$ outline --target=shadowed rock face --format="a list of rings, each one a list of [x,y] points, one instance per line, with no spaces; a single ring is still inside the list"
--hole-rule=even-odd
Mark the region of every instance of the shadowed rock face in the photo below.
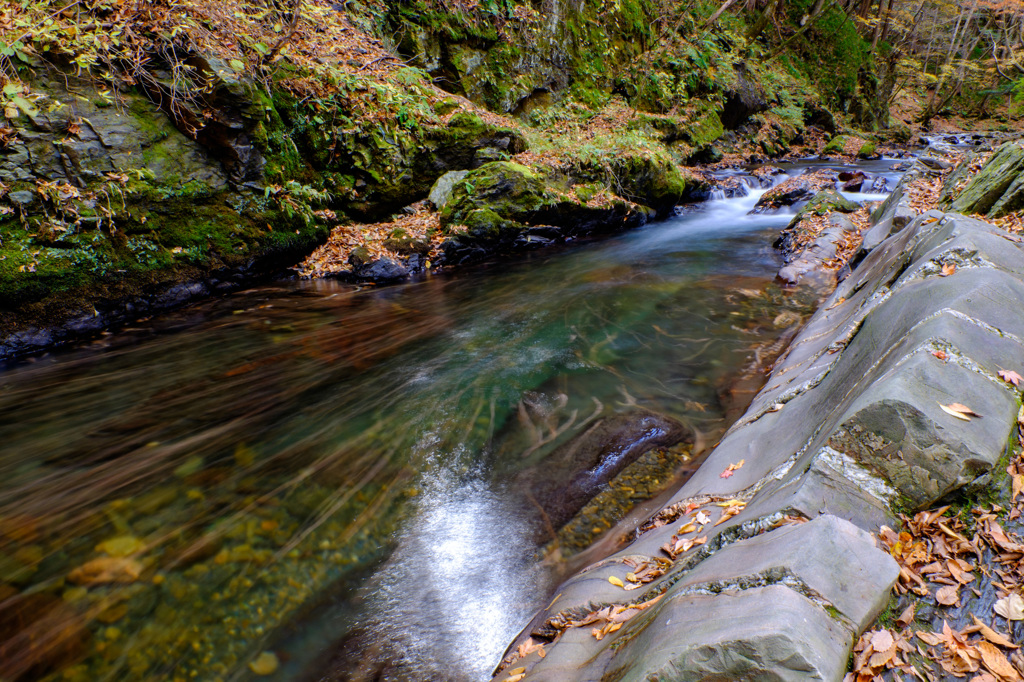
[[[537,467],[526,470],[516,477],[514,485],[529,492],[533,500],[550,522],[552,529],[556,529],[567,522],[578,512],[612,479],[627,466],[649,450],[692,440],[692,433],[681,424],[665,416],[644,410],[638,410],[600,420],[589,429],[557,449]]]

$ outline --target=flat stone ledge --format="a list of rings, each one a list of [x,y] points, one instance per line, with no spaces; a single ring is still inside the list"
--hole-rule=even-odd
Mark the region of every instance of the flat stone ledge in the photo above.
[[[657,617],[664,627],[648,627],[636,635],[630,646],[621,648],[604,676],[579,678],[617,680],[622,682],[718,680],[771,680],[780,682],[818,680],[841,680],[846,669],[848,652],[854,636],[810,600],[787,587],[773,585],[766,587],[714,595],[687,595],[668,598]]]

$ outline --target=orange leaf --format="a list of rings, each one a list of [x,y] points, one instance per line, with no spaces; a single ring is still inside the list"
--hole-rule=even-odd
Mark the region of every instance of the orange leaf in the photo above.
[[[936,594],[936,599],[940,604],[949,606],[955,604],[958,600],[958,592],[956,587],[952,586],[946,586],[939,589]]]

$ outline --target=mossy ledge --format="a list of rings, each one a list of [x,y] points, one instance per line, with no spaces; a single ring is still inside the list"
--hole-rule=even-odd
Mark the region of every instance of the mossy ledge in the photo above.
[[[439,222],[444,244],[432,265],[450,266],[582,236],[634,227],[702,195],[708,187],[682,166],[721,159],[724,154],[777,156],[788,151],[812,125],[837,126],[829,108],[843,110],[858,94],[851,74],[864,67],[855,31],[839,74],[849,86],[823,96],[814,87],[815,67],[800,58],[828,34],[815,29],[804,33],[798,50],[772,63],[772,37],[750,38],[747,12],[727,13],[707,27],[711,4],[666,13],[654,0],[587,0],[549,17],[528,2],[450,6],[428,0],[336,4],[306,0],[271,9],[251,0],[158,2],[126,7],[89,2],[66,12],[47,0],[32,0],[1,33],[0,78],[4,118],[0,125],[0,358],[47,348],[203,296],[229,291],[293,267],[339,227],[384,221],[427,196],[434,183],[448,171],[467,171]],[[113,41],[106,32],[113,21],[140,28]]]

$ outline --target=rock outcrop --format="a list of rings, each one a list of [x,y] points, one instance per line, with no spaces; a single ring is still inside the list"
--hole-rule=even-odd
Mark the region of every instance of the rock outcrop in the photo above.
[[[432,115],[434,122],[412,127],[363,127],[341,131],[329,126],[310,126],[320,114],[314,103],[303,103],[287,92],[268,93],[218,60],[195,55],[196,68],[211,84],[201,99],[171,107],[155,93],[138,88],[112,95],[97,82],[39,64],[27,86],[36,93],[0,127],[0,358],[30,352],[96,333],[109,327],[202,297],[235,289],[292,267],[327,238],[330,220],[337,215],[380,216],[427,196],[432,184],[446,172],[477,168],[496,156],[525,150],[522,136],[465,110]],[[378,280],[396,279],[404,265],[367,264],[367,275]]]
[[[853,642],[883,608],[900,569],[873,537],[882,524],[892,524],[897,511],[925,508],[995,472],[1016,422],[1020,394],[996,375],[1009,359],[1024,356],[1024,317],[1016,304],[1024,295],[1024,250],[1016,238],[981,220],[934,211],[917,216],[899,230],[891,220],[901,203],[898,195],[875,215],[880,240],[805,326],[744,415],[667,506],[643,524],[635,542],[569,579],[514,643],[496,679],[505,680],[511,668],[524,668],[531,680],[748,679],[842,680]],[[963,420],[948,412],[953,402],[968,406],[978,415]]]
[[[441,226],[451,235],[444,243],[441,264],[448,265],[478,261],[493,256],[552,244],[588,235],[636,227],[659,215],[665,215],[672,207],[690,196],[706,191],[706,181],[685,179],[670,159],[662,155],[633,154],[618,158],[607,166],[580,167],[563,172],[533,169],[513,162],[491,162],[471,172],[455,183],[441,212]]]
[[[1024,141],[1006,142],[1000,146],[980,170],[956,195],[949,206],[951,211],[970,214],[980,214],[996,218],[1024,209]]]

